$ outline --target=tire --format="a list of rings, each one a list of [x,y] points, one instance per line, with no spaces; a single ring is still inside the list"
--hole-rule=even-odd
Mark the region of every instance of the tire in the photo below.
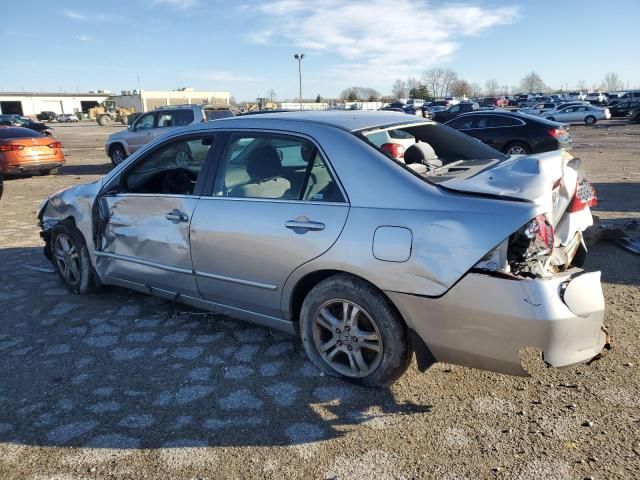
[[[531,153],[531,148],[525,142],[515,141],[508,144],[504,149],[504,153],[508,155],[527,155]]]
[[[120,144],[115,144],[110,149],[110,157],[113,165],[116,166],[123,162],[127,157],[126,151],[124,149]]]
[[[594,125],[595,124],[597,120],[594,116],[590,115],[588,115],[585,119],[584,121],[585,125],[590,126]]]
[[[125,115],[120,118],[120,123],[123,125],[127,126],[128,124],[128,115]]]
[[[310,291],[303,303],[300,316],[300,330],[305,351],[314,365],[328,374],[356,384],[371,387],[387,387],[400,377],[407,369],[412,355],[405,326],[399,314],[381,292],[364,280],[348,275],[341,274],[324,279]],[[324,345],[329,345],[322,354],[320,347]]]
[[[83,235],[75,226],[72,222],[67,220],[59,223],[53,229],[51,236],[51,253],[52,263],[58,276],[67,289],[73,293],[78,295],[86,293],[92,290],[94,285],[93,278],[93,271],[89,255]]]
[[[110,115],[102,114],[97,119],[97,123],[101,126],[107,126],[111,124],[112,123],[112,119]]]
[[[59,171],[59,167],[57,168],[50,169],[48,170],[44,170],[40,171],[41,176],[57,175]]]

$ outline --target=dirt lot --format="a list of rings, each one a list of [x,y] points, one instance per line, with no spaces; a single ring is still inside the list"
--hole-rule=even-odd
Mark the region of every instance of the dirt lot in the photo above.
[[[615,340],[614,349],[598,362],[563,370],[544,369],[527,357],[534,374],[532,378],[514,378],[440,363],[423,375],[413,365],[404,377],[388,391],[364,390],[322,375],[307,362],[299,340],[228,318],[191,311],[164,301],[112,287],[84,297],[71,296],[47,269],[36,227],[35,210],[45,196],[73,184],[92,181],[111,168],[103,152],[104,138],[116,129],[85,123],[54,126],[69,161],[59,176],[6,180],[4,197],[0,202],[0,429],[0,479],[179,478],[338,478],[531,479],[636,478],[640,477],[640,350],[638,340],[640,321],[640,258],[608,242],[593,246],[587,268],[602,270],[607,309],[606,323]],[[612,120],[592,127],[573,127],[574,154],[582,158],[601,199],[596,213],[605,221],[624,223],[640,219],[640,126]]]

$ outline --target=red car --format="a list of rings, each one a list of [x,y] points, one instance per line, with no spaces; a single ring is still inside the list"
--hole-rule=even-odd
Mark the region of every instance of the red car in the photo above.
[[[44,175],[57,173],[58,169],[65,163],[65,159],[61,143],[54,138],[42,134],[28,128],[4,126],[0,126],[0,174],[10,174],[33,173],[38,172]]]

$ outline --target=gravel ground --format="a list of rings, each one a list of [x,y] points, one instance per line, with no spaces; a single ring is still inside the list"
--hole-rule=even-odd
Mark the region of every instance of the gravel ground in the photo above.
[[[207,314],[114,287],[86,296],[71,296],[48,269],[36,227],[35,210],[45,196],[67,186],[94,180],[110,169],[103,150],[104,138],[116,129],[83,122],[78,125],[55,125],[57,136],[64,143],[68,164],[58,176],[7,179],[0,209],[0,351],[0,479],[207,478],[468,479],[631,479],[640,477],[640,352],[637,339],[640,320],[640,258],[610,243],[599,242],[592,249],[587,269],[601,269],[607,306],[606,323],[615,340],[614,349],[594,363],[561,370],[545,369],[530,351],[524,357],[532,378],[515,378],[440,363],[423,375],[414,366],[389,390],[366,390],[321,375],[306,359],[298,339],[221,316]],[[640,217],[640,126],[612,120],[592,127],[572,127],[575,155],[582,157],[601,202],[596,210],[602,221],[623,225]],[[640,229],[628,233],[640,237]]]

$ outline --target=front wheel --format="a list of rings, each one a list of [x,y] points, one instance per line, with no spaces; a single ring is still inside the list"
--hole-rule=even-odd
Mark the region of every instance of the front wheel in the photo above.
[[[110,157],[113,165],[116,166],[126,159],[127,155],[123,147],[119,145],[114,145],[110,150]]]
[[[75,226],[72,222],[64,221],[56,225],[53,229],[51,236],[51,257],[54,268],[60,279],[67,288],[75,294],[83,294],[91,290],[92,286],[92,268],[89,255],[83,235]]]
[[[587,126],[590,126],[595,124],[596,123],[596,119],[594,116],[590,115],[586,117],[584,121]]]
[[[347,275],[336,275],[321,282],[311,290],[303,302],[300,319],[300,329],[305,351],[315,366],[329,374],[360,385],[375,387],[385,387],[391,384],[403,374],[408,367],[412,354],[403,322],[398,313],[382,293],[366,281]]]

